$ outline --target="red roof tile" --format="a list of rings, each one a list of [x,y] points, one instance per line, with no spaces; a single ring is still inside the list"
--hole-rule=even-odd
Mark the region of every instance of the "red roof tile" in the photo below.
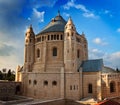
[[[94,105],[120,105],[120,103],[117,102],[112,100],[105,100],[97,104]]]

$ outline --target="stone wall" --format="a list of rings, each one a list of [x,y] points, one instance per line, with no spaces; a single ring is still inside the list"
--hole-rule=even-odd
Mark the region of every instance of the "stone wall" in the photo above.
[[[97,77],[102,76],[98,73],[100,72],[84,72],[83,75],[83,88],[82,86],[83,92],[83,98],[88,97],[93,97],[97,99],[101,98],[97,95],[100,94],[101,97],[101,92],[100,88],[101,86],[101,82],[98,83],[99,78],[100,80],[102,79]],[[89,91],[89,84],[93,85],[92,86],[90,90],[92,91],[90,93]]]
[[[21,90],[20,91],[21,87],[21,83],[19,82],[14,82],[4,81],[0,81],[0,99],[2,99],[8,97],[14,96],[16,94],[20,94]]]
[[[102,76],[102,93],[103,99],[106,98],[116,97],[120,96],[120,73],[104,73]],[[114,91],[110,92],[110,83],[114,83],[113,86],[114,84],[113,88],[113,90]]]

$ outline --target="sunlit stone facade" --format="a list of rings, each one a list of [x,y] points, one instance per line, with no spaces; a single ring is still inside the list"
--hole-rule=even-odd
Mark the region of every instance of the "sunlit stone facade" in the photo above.
[[[16,79],[17,81],[21,81],[22,83],[22,91],[23,95],[35,98],[42,99],[46,99],[44,100],[51,99],[61,98],[68,99],[79,100],[83,98],[90,97],[96,98],[98,100],[111,96],[118,96],[120,92],[118,88],[117,88],[120,84],[120,83],[116,81],[119,81],[120,77],[116,79],[110,78],[108,76],[110,72],[112,76],[113,74],[118,75],[120,74],[116,72],[110,68],[109,67],[109,71],[103,64],[103,60],[102,59],[92,60],[88,60],[88,45],[87,40],[84,34],[85,33],[79,34],[77,31],[73,22],[71,18],[68,19],[68,21],[65,21],[62,16],[58,13],[58,15],[50,21],[50,22],[40,33],[36,34],[34,32],[32,26],[30,26],[27,30],[25,34],[25,40],[24,65],[22,70],[21,73],[22,74],[18,73],[17,77],[21,77]],[[113,84],[111,86],[111,82],[112,80]],[[107,89],[107,93],[105,93],[106,91]],[[112,92],[111,90],[112,87]]]

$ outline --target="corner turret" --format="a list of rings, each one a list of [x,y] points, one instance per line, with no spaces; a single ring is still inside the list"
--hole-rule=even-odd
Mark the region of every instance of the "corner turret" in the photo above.
[[[76,72],[72,70],[76,70],[76,30],[75,25],[74,25],[72,20],[70,16],[70,18],[68,20],[67,24],[65,25],[64,36],[64,58],[65,70],[69,71],[70,72]]]
[[[32,66],[34,62],[34,57],[35,53],[34,55],[35,51],[34,53],[35,45],[34,47],[35,43],[35,35],[31,24],[30,26],[27,30],[25,34],[25,57],[24,66],[24,70],[28,71],[26,72],[31,72],[32,70]]]

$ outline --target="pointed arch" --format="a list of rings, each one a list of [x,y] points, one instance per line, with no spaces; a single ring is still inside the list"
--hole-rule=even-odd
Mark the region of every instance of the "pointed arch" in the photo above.
[[[37,49],[37,58],[41,57],[40,56],[40,49]]]
[[[115,92],[115,82],[113,81],[111,82],[110,83],[110,93]]]

